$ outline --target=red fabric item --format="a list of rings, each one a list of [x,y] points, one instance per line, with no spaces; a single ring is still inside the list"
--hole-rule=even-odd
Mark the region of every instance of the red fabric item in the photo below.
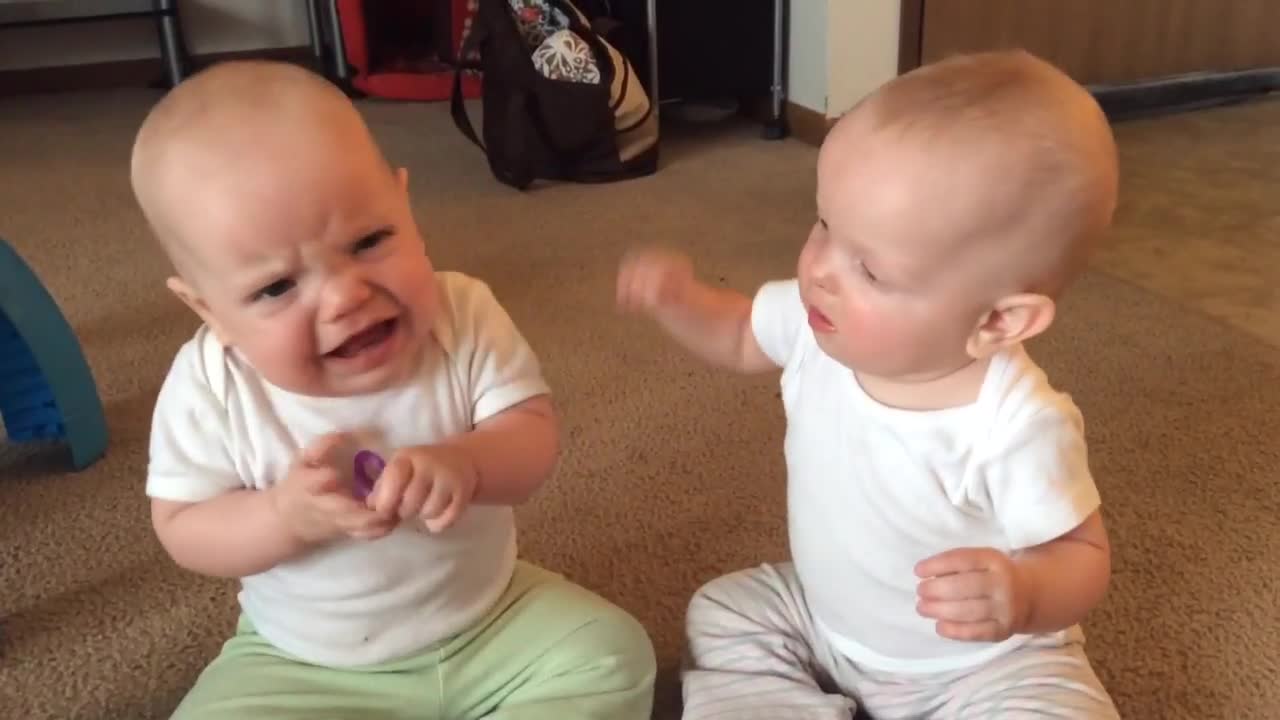
[[[454,70],[451,64],[458,56],[464,35],[475,12],[474,0],[337,0],[337,7],[347,62],[352,68],[352,86],[370,96],[397,100],[430,101],[448,100],[451,96]],[[469,73],[463,77],[463,97],[474,98],[480,96],[481,82],[479,75]]]

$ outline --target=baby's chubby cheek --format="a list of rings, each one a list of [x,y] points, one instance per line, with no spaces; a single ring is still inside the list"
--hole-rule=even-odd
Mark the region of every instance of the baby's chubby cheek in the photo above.
[[[903,351],[902,326],[891,318],[881,318],[866,312],[844,312],[833,319],[839,331],[835,334],[817,337],[819,346],[829,355],[846,366],[869,370],[896,359]]]
[[[840,328],[837,333],[814,333],[814,338],[819,348],[828,356],[846,366],[851,366],[857,356],[857,345],[847,337],[844,328]]]
[[[414,327],[420,331],[430,331],[434,326],[440,307],[439,290],[433,272],[420,273],[408,282],[406,290],[401,296],[406,309],[411,314]]]
[[[323,361],[309,338],[296,343],[287,342],[288,336],[265,334],[254,342],[236,344],[236,349],[245,360],[270,383],[293,392],[313,392],[321,384],[324,372]]]

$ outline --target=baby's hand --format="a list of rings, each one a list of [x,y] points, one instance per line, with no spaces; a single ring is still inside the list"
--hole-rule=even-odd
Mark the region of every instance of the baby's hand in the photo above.
[[[284,523],[297,538],[310,545],[323,543],[344,536],[372,539],[385,535],[393,527],[350,495],[330,459],[332,454],[345,439],[342,434],[331,434],[319,438],[303,451],[283,481],[271,488],[273,506]]]
[[[625,311],[652,311],[666,305],[681,303],[695,282],[692,265],[688,257],[675,252],[658,249],[646,249],[626,255],[621,265],[617,287],[617,304]]]
[[[367,500],[368,505],[383,519],[393,521],[419,517],[430,532],[441,532],[453,524],[469,504],[474,494],[478,480],[478,473],[474,462],[466,452],[458,448],[442,445],[412,447],[397,452],[386,465]]]
[[[923,579],[918,588],[917,611],[923,616],[937,620],[936,630],[939,635],[955,640],[997,642],[1006,639],[1026,626],[1029,617],[1031,592],[1028,578],[1007,554],[992,548],[963,548],[942,553],[918,563],[915,574]]]

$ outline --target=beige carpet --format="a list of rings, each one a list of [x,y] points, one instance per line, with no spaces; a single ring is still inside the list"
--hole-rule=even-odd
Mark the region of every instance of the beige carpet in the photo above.
[[[415,203],[438,265],[472,272],[489,280],[542,356],[564,415],[566,450],[558,477],[520,513],[524,554],[594,588],[635,613],[651,630],[663,665],[658,717],[674,719],[681,613],[693,589],[719,573],[785,556],[781,415],[773,377],[745,380],[711,372],[682,356],[647,326],[619,320],[611,308],[612,273],[620,253],[632,243],[659,240],[687,248],[711,278],[741,289],[789,272],[812,213],[814,151],[795,142],[763,143],[751,127],[672,139],[659,176],[613,187],[554,187],[522,196],[493,182],[477,153],[456,135],[442,108],[369,104],[367,114],[392,157],[411,169]],[[0,230],[40,272],[76,327],[101,387],[113,433],[109,457],[81,475],[62,472],[57,453],[8,448],[0,461],[0,718],[164,718],[230,629],[235,611],[231,586],[175,570],[152,538],[142,491],[150,410],[171,355],[195,325],[161,287],[165,267],[150,245],[128,192],[126,162],[131,133],[155,94],[125,92],[0,100]],[[1099,273],[1089,277],[1071,298],[1057,332],[1034,348],[1060,384],[1074,392],[1090,420],[1092,456],[1116,550],[1113,592],[1087,623],[1092,655],[1126,718],[1275,718],[1280,701],[1280,635],[1276,632],[1280,561],[1279,352],[1178,305]],[[1238,185],[1235,202],[1276,203],[1276,189],[1255,187],[1250,178],[1261,171],[1247,154],[1220,160],[1237,171],[1215,177]],[[1171,222],[1216,211],[1182,187],[1185,202]],[[1146,167],[1140,193],[1163,194],[1158,168]],[[1180,231],[1145,219],[1152,237]],[[1161,133],[1158,120],[1135,132]]]

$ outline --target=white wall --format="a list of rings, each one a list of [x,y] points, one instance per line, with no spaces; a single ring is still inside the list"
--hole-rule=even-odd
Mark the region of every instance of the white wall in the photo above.
[[[870,91],[896,75],[901,0],[790,0],[788,95],[790,101],[833,118],[840,116]]]
[[[826,116],[830,118],[838,117],[853,107],[856,102],[882,84],[897,75],[900,26],[900,0],[831,0],[828,12],[829,20]],[[792,0],[799,3],[807,0]]]
[[[51,27],[0,29],[0,69],[9,69],[79,64],[159,57],[159,48],[155,22],[149,19],[117,20]],[[309,42],[305,4],[302,0],[178,0],[187,47],[193,54],[305,45]],[[65,0],[53,3],[19,2],[6,7],[6,0],[0,0],[0,18],[11,19],[146,8],[151,0]]]
[[[826,113],[828,86],[828,3],[842,0],[791,0],[789,10],[787,93],[789,101],[820,113]],[[855,2],[859,0],[843,0],[845,2]]]

